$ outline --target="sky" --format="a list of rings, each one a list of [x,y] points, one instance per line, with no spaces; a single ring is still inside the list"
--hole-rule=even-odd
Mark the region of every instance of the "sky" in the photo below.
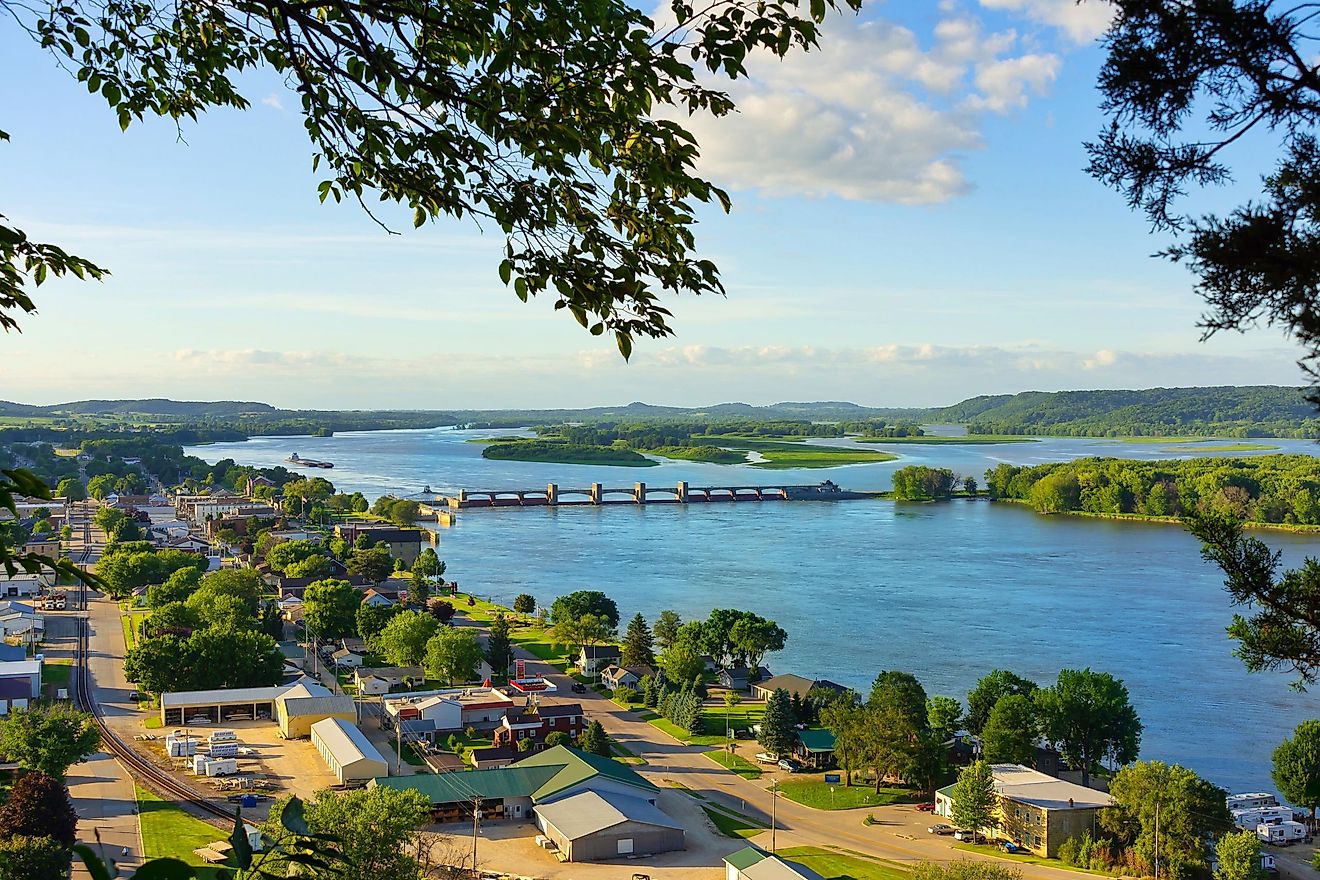
[[[38,291],[39,312],[1,341],[0,398],[42,404],[89,398],[241,399],[316,408],[480,408],[828,400],[883,406],[948,404],[978,394],[1041,390],[1301,382],[1296,347],[1270,328],[1200,340],[1200,302],[1187,271],[1151,256],[1168,243],[1117,195],[1086,176],[1084,143],[1103,125],[1094,84],[1109,10],[1098,0],[889,0],[826,21],[819,50],[782,60],[752,58],[750,78],[727,86],[740,108],[734,117],[685,119],[702,147],[700,170],[733,195],[732,214],[701,214],[699,252],[720,265],[728,296],[670,298],[675,337],[640,340],[626,364],[610,341],[590,337],[547,298],[524,305],[498,280],[503,238],[464,222],[446,221],[388,236],[355,205],[320,205],[297,101],[280,79],[264,72],[241,81],[250,110],[209,112],[196,125],[150,120],[121,133],[112,112],[7,21],[0,25],[0,130],[0,212],[36,239],[52,241],[111,270],[105,282],[50,281]],[[1255,181],[1206,196],[1209,207],[1235,204]],[[1258,143],[1232,159],[1247,167],[1269,161]]]

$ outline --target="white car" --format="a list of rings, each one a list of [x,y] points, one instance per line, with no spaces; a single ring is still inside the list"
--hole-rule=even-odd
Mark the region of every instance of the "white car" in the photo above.
[[[755,755],[757,761],[764,764],[778,764],[778,758],[768,753],[763,752]]]

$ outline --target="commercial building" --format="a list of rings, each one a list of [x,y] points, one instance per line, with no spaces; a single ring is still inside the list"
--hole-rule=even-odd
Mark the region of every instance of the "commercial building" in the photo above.
[[[370,784],[419,791],[433,803],[432,817],[435,822],[472,821],[474,805],[481,810],[483,821],[504,819],[535,820],[537,827],[566,860],[578,861],[665,852],[684,848],[684,830],[657,807],[658,789],[625,765],[610,759],[558,746],[527,757],[508,767],[418,776],[377,778]]]
[[[0,662],[0,682],[12,682],[6,687],[11,701],[40,698],[41,694],[43,655],[38,655],[30,660],[19,660]]]
[[[499,725],[507,713],[517,711],[521,705],[499,689],[485,687],[414,692],[382,699],[384,711],[383,718],[390,726],[401,721],[422,720],[433,721],[437,732],[465,730],[468,726],[487,731]]]
[[[310,730],[312,743],[341,784],[363,783],[388,773],[388,762],[355,724],[349,721],[334,717],[321,720],[311,725]]]
[[[270,719],[278,723],[282,737],[291,739],[309,736],[312,724],[327,718],[339,718],[349,721],[356,720],[356,707],[351,697],[332,695],[328,689],[310,679],[305,678],[290,684],[280,686],[165,693],[161,695],[161,719],[164,726],[222,723],[226,721]]]
[[[1108,793],[1064,781],[1018,764],[993,764],[991,768],[999,800],[996,824],[990,829],[979,829],[1013,841],[1038,855],[1054,858],[1064,841],[1092,829],[1099,810],[1112,805],[1112,799]],[[952,817],[954,785],[937,791],[935,814],[946,817]]]
[[[386,544],[392,557],[403,560],[410,567],[422,552],[423,544],[427,539],[426,535],[420,530],[412,528],[403,528],[374,521],[350,521],[336,525],[335,530],[336,535],[352,544],[356,544],[358,537],[365,537],[371,546],[380,543]]]
[[[581,705],[577,703],[531,705],[520,711],[512,710],[505,714],[493,734],[493,746],[516,746],[520,740],[531,740],[533,749],[543,748],[547,737],[553,732],[562,732],[574,740],[585,731],[587,724]]]

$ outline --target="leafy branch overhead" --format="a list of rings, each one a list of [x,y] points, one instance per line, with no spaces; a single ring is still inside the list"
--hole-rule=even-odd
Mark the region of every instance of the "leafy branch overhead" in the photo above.
[[[1163,255],[1188,266],[1209,309],[1201,321],[1207,335],[1223,330],[1244,330],[1262,320],[1285,330],[1304,346],[1311,375],[1320,350],[1320,148],[1313,134],[1320,119],[1320,67],[1316,67],[1313,46],[1320,34],[1312,3],[1278,4],[1264,0],[1175,0],[1112,0],[1117,15],[1105,40],[1109,55],[1098,80],[1110,124],[1089,147],[1091,175],[1124,194],[1131,206],[1144,212],[1156,228],[1179,236]],[[1182,212],[1181,201],[1193,189],[1233,181],[1232,156],[1244,157],[1250,174],[1270,147],[1278,152],[1273,172],[1261,180],[1259,195],[1222,215],[1194,216]]]
[[[445,215],[499,228],[507,242],[498,275],[523,301],[546,292],[592,334],[614,333],[625,357],[637,335],[659,337],[672,332],[661,294],[724,292],[716,265],[696,256],[695,228],[698,205],[714,203],[729,211],[728,194],[694,172],[699,146],[677,118],[683,113],[723,116],[735,109],[728,94],[704,84],[701,71],[733,79],[746,75],[745,59],[756,50],[779,56],[817,46],[820,24],[830,10],[858,9],[862,0],[783,0],[753,4],[720,0],[698,7],[675,0],[667,21],[656,21],[621,0],[536,0],[526,3],[337,0],[315,5],[272,0],[154,2],[101,0],[55,4],[47,16],[24,24],[88,86],[111,104],[122,128],[151,115],[194,120],[208,107],[248,107],[236,79],[245,70],[264,66],[282,73],[299,96],[316,168],[329,170],[319,187],[320,199],[392,202],[409,210],[416,226]],[[0,1],[22,21],[24,7]],[[101,272],[79,261],[69,271]]]

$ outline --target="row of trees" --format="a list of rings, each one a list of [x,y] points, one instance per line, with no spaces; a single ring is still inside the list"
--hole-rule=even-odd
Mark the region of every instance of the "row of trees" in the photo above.
[[[1139,514],[1159,516],[1194,514],[1224,515],[1246,522],[1320,524],[1320,459],[1300,455],[1273,455],[1238,459],[1221,458],[1151,461],[1089,458],[1063,463],[1024,467],[1001,464],[985,473],[990,497],[1026,501],[1041,513],[1080,511],[1103,514]]]

